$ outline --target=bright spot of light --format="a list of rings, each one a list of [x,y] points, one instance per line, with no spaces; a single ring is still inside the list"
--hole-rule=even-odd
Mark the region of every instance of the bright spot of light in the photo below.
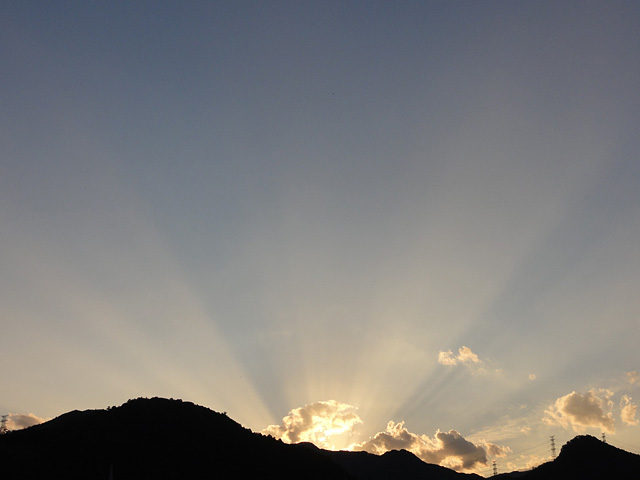
[[[333,400],[318,402],[293,409],[283,419],[283,425],[270,425],[261,432],[270,435],[289,443],[310,442],[321,448],[335,450],[347,447],[354,432],[354,428],[362,422],[356,412],[356,407]]]

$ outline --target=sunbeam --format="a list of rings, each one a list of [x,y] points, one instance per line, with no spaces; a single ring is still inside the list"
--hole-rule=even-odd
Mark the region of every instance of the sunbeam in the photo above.
[[[74,409],[101,408],[141,396],[182,398],[224,413],[256,432],[268,429],[290,442],[303,438],[331,448],[359,448],[378,453],[391,445],[409,447],[423,458],[444,463],[450,451],[458,468],[480,471],[496,458],[523,464],[534,460],[517,455],[553,435],[569,435],[576,425],[597,436],[604,425],[612,437],[637,445],[638,358],[640,303],[640,187],[638,86],[640,82],[640,6],[633,2],[598,4],[501,2],[499,9],[481,2],[401,2],[393,5],[354,3],[200,2],[151,8],[146,3],[60,2],[11,2],[0,17],[0,105],[0,325],[4,341],[0,353],[0,411],[48,419]],[[592,407],[600,424],[568,411],[583,404]]]

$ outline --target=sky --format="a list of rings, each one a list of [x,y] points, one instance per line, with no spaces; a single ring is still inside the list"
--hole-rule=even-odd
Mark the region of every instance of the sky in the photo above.
[[[0,411],[13,429],[73,411],[119,405],[131,398],[158,396],[188,400],[222,412],[247,427],[292,442],[309,440],[325,448],[366,450],[375,453],[405,447],[429,462],[489,475],[495,459],[500,472],[531,466],[551,458],[550,435],[559,447],[578,434],[606,435],[607,442],[640,454],[640,294],[640,4],[636,2],[369,1],[95,2],[2,0],[0,14]]]

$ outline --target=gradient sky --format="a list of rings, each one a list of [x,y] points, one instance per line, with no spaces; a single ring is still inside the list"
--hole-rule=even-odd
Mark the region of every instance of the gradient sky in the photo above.
[[[445,435],[457,435],[495,454],[500,470],[549,457],[549,435],[560,445],[583,431],[640,454],[640,2],[0,2],[0,413],[50,418],[74,409],[104,408],[134,397],[167,396],[225,411],[235,420],[258,432],[268,427],[274,434],[315,431],[310,425],[294,425],[297,413],[320,406],[347,433],[319,445],[341,447],[411,439],[414,450],[444,451]]]

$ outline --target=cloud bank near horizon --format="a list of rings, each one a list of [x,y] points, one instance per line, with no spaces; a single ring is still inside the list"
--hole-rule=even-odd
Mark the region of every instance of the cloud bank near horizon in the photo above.
[[[30,427],[42,423],[47,420],[32,413],[25,414],[21,414],[9,413],[6,417],[6,421],[4,421],[4,425],[7,430],[18,430]]]
[[[318,402],[293,409],[283,419],[283,425],[270,425],[261,432],[282,440],[287,443],[310,442],[322,448],[335,449],[334,441],[339,437],[344,435],[349,436],[353,434],[354,428],[363,422],[355,412],[357,407],[332,400]]]
[[[456,430],[443,431],[437,430],[433,438],[423,434],[419,435],[411,432],[404,426],[404,422],[396,423],[391,421],[387,424],[386,431],[378,433],[371,439],[355,447],[354,450],[360,450],[376,454],[381,454],[391,450],[398,450],[403,449],[411,452],[427,463],[437,464],[456,470],[469,470],[481,465],[486,465],[488,461],[488,456],[499,457],[507,455],[511,450],[507,447],[491,443],[474,443],[466,439]]]
[[[511,451],[508,447],[486,442],[474,443],[466,439],[456,430],[443,431],[437,430],[432,439],[428,435],[412,433],[405,426],[405,421],[396,422],[389,421],[384,431],[376,433],[368,440],[360,443],[352,441],[344,446],[346,450],[363,451],[379,455],[391,450],[404,449],[411,452],[427,463],[437,464],[457,470],[469,470],[481,465],[486,465],[490,456],[495,458],[505,456]],[[356,407],[333,400],[328,400],[293,409],[283,419],[282,425],[270,425],[261,432],[279,439],[287,443],[310,442],[321,448],[336,450],[337,439],[352,439],[357,433],[356,428],[363,423],[356,411]]]

